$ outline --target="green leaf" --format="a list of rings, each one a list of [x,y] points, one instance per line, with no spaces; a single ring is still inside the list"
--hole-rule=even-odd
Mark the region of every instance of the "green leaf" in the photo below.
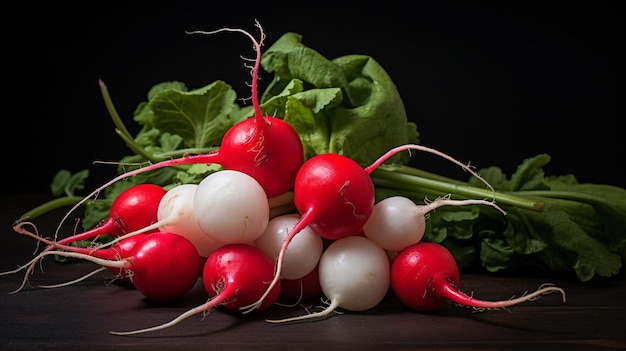
[[[503,238],[493,237],[488,237],[481,241],[480,252],[480,257],[483,267],[490,272],[497,272],[511,268],[512,264],[511,263],[514,255],[514,251]]]
[[[515,218],[515,223],[524,223],[525,227],[517,227],[516,231],[525,231],[532,237],[543,241],[554,250],[561,252],[561,255],[553,256],[551,266],[565,267],[569,272],[573,270],[581,281],[588,281],[596,274],[600,276],[607,277],[618,274],[622,265],[620,256],[605,245],[585,232],[557,202],[547,202],[544,212],[540,213],[529,211],[520,211]],[[558,262],[559,257],[564,262]]]
[[[78,172],[73,174],[66,170],[62,169],[56,173],[50,185],[51,193],[56,197],[64,195],[70,197],[74,196],[77,192],[83,190],[85,186],[85,182],[89,175],[89,170],[82,170]]]
[[[177,172],[173,179],[176,185],[181,184],[197,184],[205,178],[212,173],[219,171],[223,169],[220,164],[194,164],[186,171],[181,171]]]
[[[329,126],[329,122],[322,111],[324,107],[332,107],[342,100],[341,90],[337,89],[317,89],[310,91],[300,93],[287,97],[284,109],[285,113],[284,120],[293,126],[303,142],[304,154],[305,160],[315,155],[328,152],[330,147],[329,143],[331,131]]]
[[[149,103],[149,107],[153,112],[152,125],[163,133],[169,133],[179,135],[184,141],[186,147],[201,148],[219,145],[224,134],[233,124],[230,114],[235,111],[236,103],[236,94],[231,86],[221,81],[217,81],[202,88],[187,92],[174,89],[165,90],[156,95]]]
[[[545,184],[544,178],[545,174],[542,167],[549,163],[550,159],[550,156],[546,154],[541,154],[523,161],[511,178],[509,190],[514,191],[534,190],[541,189],[549,189],[548,185]]]
[[[305,149],[312,154],[330,152],[341,154],[351,158],[363,166],[368,166],[390,149],[399,145],[418,142],[417,126],[407,120],[405,108],[395,85],[384,69],[371,57],[363,55],[349,55],[329,60],[314,50],[305,46],[301,42],[302,37],[294,33],[286,33],[265,52],[262,58],[262,65],[269,72],[274,72],[274,77],[263,95],[264,102],[275,96],[284,96],[284,92],[290,90],[289,85],[297,81],[303,81],[304,92],[294,93],[293,97],[300,100],[302,104],[295,104],[292,99],[287,99],[282,110],[292,113],[285,115],[285,120],[297,127],[298,132],[304,134]],[[408,153],[400,153],[389,159],[386,163],[408,163]],[[281,115],[280,108],[275,105],[276,115]],[[331,89],[340,90],[341,95]]]

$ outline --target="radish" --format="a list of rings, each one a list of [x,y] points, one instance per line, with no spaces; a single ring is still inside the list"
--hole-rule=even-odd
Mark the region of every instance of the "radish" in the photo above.
[[[393,196],[382,200],[375,205],[372,213],[368,221],[364,224],[363,231],[365,235],[379,244],[385,249],[391,251],[400,251],[405,248],[420,241],[425,234],[426,224],[426,214],[441,206],[453,206],[477,204],[489,205],[492,203],[484,200],[452,200],[448,198],[439,198],[424,205],[416,205],[411,199],[401,196]]]
[[[294,203],[298,211],[302,216],[285,240],[283,244],[277,259],[275,277],[269,285],[267,291],[280,279],[282,264],[287,247],[295,235],[307,226],[311,228],[324,238],[334,240],[363,233],[362,229],[372,213],[375,201],[374,186],[370,177],[372,171],[392,156],[401,151],[414,150],[429,152],[442,157],[460,166],[482,181],[492,190],[491,186],[469,167],[447,155],[436,150],[418,145],[408,144],[391,149],[369,166],[364,169],[355,161],[345,156],[333,153],[319,154],[308,159],[299,170],[294,185]],[[258,302],[247,307],[249,312],[262,302],[263,296]],[[484,202],[503,212],[494,202]]]
[[[211,173],[198,184],[186,184],[170,189],[159,205],[158,214],[160,219],[151,225],[112,240],[107,245],[136,234],[159,228],[166,228],[188,238],[197,248],[202,257],[206,257],[214,249],[224,244],[231,243],[248,243],[253,241],[263,233],[269,221],[269,201],[263,189],[255,179],[244,173],[232,170],[224,170],[219,172]]]
[[[378,305],[386,295],[389,289],[390,279],[390,263],[386,252],[375,242],[363,236],[351,236],[335,240],[324,252],[319,263],[319,279],[321,288],[324,294],[330,301],[329,305],[322,311],[280,320],[266,320],[274,323],[296,321],[307,319],[324,317],[339,308],[350,311],[365,311]]]
[[[309,273],[317,266],[323,250],[323,242],[321,237],[309,227],[305,227],[292,241],[285,253],[281,271],[283,279],[294,280],[302,278]],[[277,257],[285,239],[294,226],[298,223],[301,215],[295,214],[287,214],[271,219],[262,235],[256,240],[255,245],[263,251],[270,257]]]
[[[399,252],[393,261],[391,268],[391,287],[393,292],[404,305],[412,310],[427,311],[439,309],[447,302],[452,302],[460,306],[471,307],[478,310],[491,309],[500,309],[536,299],[543,295],[556,292],[561,293],[565,303],[565,293],[563,289],[549,285],[544,285],[535,291],[518,298],[499,301],[486,301],[477,299],[460,291],[460,273],[456,262],[452,254],[443,245],[431,242],[421,242],[412,245]]]
[[[264,282],[272,278],[273,270],[273,262],[263,251],[252,245],[236,243],[238,244],[227,244],[217,249],[208,257],[203,270],[203,280],[204,288],[211,297],[206,303],[191,309],[169,322],[158,326],[133,331],[121,332],[110,332],[116,335],[128,335],[160,330],[170,327],[194,315],[201,313],[207,314],[214,308],[220,306],[232,311],[238,312],[241,306],[246,305],[255,300],[264,292],[266,286]],[[259,311],[265,310],[273,305],[280,293],[280,285],[275,285],[263,304],[259,307]]]
[[[101,235],[109,235],[113,237],[118,237],[126,233],[135,231],[148,226],[157,221],[157,212],[160,201],[166,193],[166,190],[158,185],[146,184],[133,185],[119,194],[112,203],[109,212],[109,217],[98,226],[84,232],[73,235],[56,241],[56,244],[64,245],[72,242],[91,239]],[[41,257],[45,256],[45,252],[53,249],[54,245],[48,245],[38,257],[30,261],[25,276],[30,274]],[[24,222],[14,224],[13,230],[17,232],[21,232]],[[157,231],[157,227],[145,232]],[[24,286],[23,285],[13,292],[21,290]],[[34,226],[31,222],[26,223]]]
[[[75,241],[90,239],[100,235],[108,234],[114,237],[143,228],[157,221],[157,211],[160,201],[167,192],[163,187],[153,184],[146,183],[132,186],[122,192],[113,200],[109,213],[109,217],[103,221],[100,225],[90,230],[56,241],[60,244],[65,244]]]
[[[193,206],[193,212],[203,232],[218,241],[225,244],[236,243],[247,243],[255,240],[262,235],[269,222],[269,205],[268,198],[262,186],[251,176],[243,172],[232,170],[223,170],[209,175],[200,182],[194,195]]]
[[[135,288],[146,297],[155,301],[168,301],[180,297],[191,289],[196,283],[200,274],[202,261],[195,246],[186,238],[172,232],[158,232],[147,235],[141,240],[135,243],[126,257],[120,257],[118,251],[112,248],[98,249],[80,248],[56,243],[25,230],[21,232],[60,250],[45,251],[44,255],[56,255],[87,260],[105,267],[124,270]]]
[[[134,246],[145,238],[147,234],[142,233],[119,241],[109,248],[80,248],[72,249],[73,252],[81,253],[104,259],[115,260],[119,260],[128,258],[132,256]],[[38,287],[47,288],[53,288],[65,286],[78,282],[101,271],[108,270],[114,273],[114,279],[120,279],[125,282],[132,284],[131,277],[126,269],[112,266],[104,266],[82,277],[66,283],[51,285],[41,285]]]
[[[193,211],[194,198],[198,185],[196,184],[183,184],[170,189],[164,197],[159,205],[158,214],[158,219],[159,230],[167,232],[173,232],[185,237],[191,241],[197,248],[200,256],[207,257],[214,250],[223,244],[205,233],[200,227],[198,220]]]
[[[256,54],[256,60],[252,69],[251,98],[254,110],[254,117],[246,119],[232,126],[224,135],[218,150],[209,154],[189,155],[181,158],[162,161],[151,165],[121,174],[99,187],[72,208],[61,222],[62,224],[69,214],[88,199],[94,196],[107,187],[120,180],[145,172],[165,167],[199,163],[212,164],[220,164],[224,169],[235,170],[248,174],[258,181],[265,191],[268,197],[276,196],[290,190],[293,186],[296,174],[303,162],[304,152],[301,140],[294,128],[282,119],[271,116],[264,116],[259,106],[257,82],[261,56],[261,49],[265,34],[257,21],[256,26],[260,29],[261,37],[258,41],[249,33],[241,29],[224,28],[209,32],[199,31],[190,32],[189,34],[212,34],[225,31],[238,32],[247,36],[252,40]]]
[[[314,269],[302,278],[294,279],[288,279],[282,278],[280,281],[281,290],[280,291],[280,297],[286,299],[299,301],[303,299],[309,299],[318,296],[322,294],[319,278],[319,264],[314,267]]]

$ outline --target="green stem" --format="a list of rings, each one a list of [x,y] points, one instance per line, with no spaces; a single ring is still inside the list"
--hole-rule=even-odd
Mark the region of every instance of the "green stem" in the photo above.
[[[108,92],[108,89],[102,80],[99,81],[101,91],[104,101],[106,107],[115,125],[120,132],[119,134],[121,134],[125,136],[124,140],[129,139],[134,139],[130,133],[125,126],[115,108],[112,100]]]
[[[372,172],[372,179],[375,185],[395,189],[417,191],[438,196],[449,194],[453,196],[469,198],[475,198],[494,199],[496,203],[510,205],[517,207],[531,210],[541,212],[544,206],[543,202],[526,198],[519,196],[489,190],[466,185],[460,182],[451,182],[425,178],[414,174],[408,174],[390,170],[379,167]]]
[[[153,163],[157,163],[165,159],[164,158],[156,157],[152,154],[146,151],[145,149],[135,142],[135,141],[131,136],[130,138],[126,135],[120,129],[116,129],[115,131],[121,139],[125,141],[126,145],[137,155],[139,155],[143,157],[147,160]]]
[[[19,220],[32,219],[36,218],[47,213],[62,207],[68,207],[76,204],[84,198],[77,196],[66,196],[64,197],[56,198],[40,205],[26,212],[20,216]]]
[[[156,157],[153,154],[149,153],[142,147],[135,142],[134,138],[128,130],[119,115],[114,105],[107,88],[103,81],[99,81],[102,96],[106,107],[113,122],[116,127],[115,131],[131,150],[137,154],[142,156],[151,162],[155,163],[164,160]]]
[[[173,158],[177,158],[182,157],[188,154],[205,154],[219,150],[218,147],[207,147],[205,148],[192,148],[178,149],[160,153],[154,155],[164,159]]]

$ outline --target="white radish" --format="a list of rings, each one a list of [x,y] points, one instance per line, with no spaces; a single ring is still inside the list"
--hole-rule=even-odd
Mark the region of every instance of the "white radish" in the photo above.
[[[293,280],[302,278],[312,271],[318,265],[323,249],[323,241],[320,235],[311,228],[307,226],[296,236],[292,240],[285,253],[282,265],[281,274],[281,278]],[[256,241],[256,246],[267,254],[270,258],[277,258],[285,240],[294,227],[302,217],[298,214],[285,214],[271,219],[265,231]]]
[[[223,243],[248,243],[257,239],[265,230],[269,221],[269,207],[267,195],[259,183],[252,177],[242,172],[231,170],[224,170],[210,174],[199,183],[194,195],[193,211],[202,230],[215,239]]]
[[[335,241],[325,250],[320,259],[319,266],[319,279],[323,294],[329,299],[329,304],[321,311],[300,316],[276,320],[266,320],[270,322],[275,323],[295,321],[306,319],[325,317],[339,308],[349,311],[363,311],[371,309],[378,305],[384,298],[390,288],[390,263],[385,250],[372,240],[362,236],[348,236]]]
[[[207,257],[212,252],[223,244],[207,234],[201,229],[197,219],[193,213],[194,196],[198,186],[197,184],[181,184],[169,190],[162,199],[157,212],[157,216],[160,224],[159,231],[173,232],[185,237],[191,241],[196,247],[202,257]]]
[[[424,205],[417,205],[411,199],[401,196],[394,196],[381,200],[376,204],[368,221],[364,224],[363,231],[366,236],[374,241],[387,250],[398,252],[407,247],[420,241],[424,235],[425,231],[427,214],[437,208],[443,206],[482,205],[493,206],[492,202],[484,200],[476,200],[472,199],[464,200],[452,200],[448,198],[439,198]]]

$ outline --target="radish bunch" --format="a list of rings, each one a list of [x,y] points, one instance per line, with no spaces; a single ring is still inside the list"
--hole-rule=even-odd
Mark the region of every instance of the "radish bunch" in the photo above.
[[[161,301],[178,299],[194,287],[201,277],[208,301],[185,312],[170,322],[144,329],[110,332],[117,335],[128,335],[160,330],[173,326],[190,317],[220,307],[242,314],[269,309],[281,297],[298,300],[323,295],[327,298],[326,307],[321,311],[297,317],[267,320],[274,323],[326,317],[335,310],[364,311],[376,307],[391,290],[409,310],[430,310],[441,308],[446,301],[479,309],[503,308],[527,301],[545,294],[564,291],[558,287],[546,286],[518,299],[492,302],[474,299],[461,292],[458,267],[449,251],[439,244],[422,242],[428,213],[442,206],[485,205],[506,213],[492,200],[454,200],[443,196],[420,206],[403,196],[393,196],[376,203],[371,173],[391,157],[401,152],[420,151],[437,155],[459,166],[493,188],[468,166],[441,152],[424,146],[409,144],[393,148],[365,168],[349,157],[333,153],[318,154],[303,162],[303,146],[296,131],[283,120],[262,114],[257,96],[257,79],[264,35],[258,40],[242,29],[224,28],[209,32],[195,31],[190,34],[213,34],[226,31],[243,33],[252,40],[256,54],[252,71],[252,102],[255,115],[235,125],[225,134],[218,152],[164,161],[120,175],[95,190],[66,214],[61,223],[82,203],[119,180],[158,168],[195,163],[220,164],[223,170],[212,173],[197,184],[182,184],[166,190],[150,183],[136,186],[119,195],[111,208],[110,218],[95,229],[55,241],[42,238],[35,230],[27,231],[28,222],[17,223],[14,231],[32,237],[45,244],[45,249],[26,266],[28,275],[42,257],[53,255],[84,259],[97,264],[132,284],[146,298]],[[97,247],[83,248],[70,245],[74,241],[89,239],[103,234],[111,235],[112,240]]]
[[[321,154],[312,157],[303,164],[296,177],[294,188],[294,203],[301,216],[284,241],[277,258],[276,272],[264,295],[258,301],[246,307],[246,314],[261,305],[264,299],[281,277],[285,254],[292,239],[306,227],[310,227],[325,239],[334,240],[361,234],[374,209],[375,201],[374,186],[370,177],[371,172],[385,161],[397,153],[402,151],[415,150],[436,154],[460,166],[482,180],[471,168],[447,155],[436,150],[418,145],[409,144],[397,147],[386,153],[366,168],[361,167],[357,162],[345,156],[333,153]],[[503,212],[495,203],[482,200],[467,200],[473,204],[479,203],[495,207]],[[449,205],[465,205],[466,201],[448,202]]]

